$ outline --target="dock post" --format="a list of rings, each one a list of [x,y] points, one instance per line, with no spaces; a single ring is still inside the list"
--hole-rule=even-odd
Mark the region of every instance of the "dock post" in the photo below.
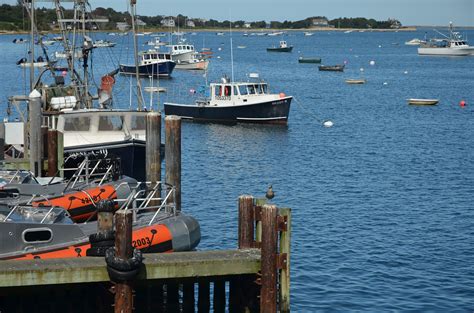
[[[115,213],[115,225],[116,229],[115,244],[115,253],[116,257],[123,260],[129,260],[132,256],[132,221],[133,215],[132,210],[120,210]],[[131,282],[126,281],[116,283],[115,288],[115,313],[131,313],[133,308],[133,299]]]
[[[285,221],[286,230],[280,232],[280,240],[279,255],[286,255],[285,266],[282,267],[279,276],[279,287],[280,285],[279,294],[279,309],[281,313],[290,313],[290,253],[291,231],[291,208],[279,208],[279,214]]]
[[[153,184],[157,182],[161,181],[161,114],[157,112],[149,112],[146,117],[146,181],[150,182]],[[159,203],[151,203],[152,206],[159,205]],[[160,190],[157,191],[159,195],[161,194]]]
[[[47,149],[48,165],[48,176],[51,177],[56,176],[58,171],[58,134],[57,130],[49,130],[48,133],[48,145]]]
[[[42,139],[41,126],[42,122],[41,103],[41,94],[37,90],[33,90],[29,95],[29,99],[28,106],[29,112],[28,116],[29,122],[29,133],[30,155],[30,171],[37,177],[42,175]]]
[[[57,166],[58,170],[64,168],[64,137],[62,132],[58,131],[57,132]],[[60,177],[64,177],[64,170],[60,170],[59,175]]]
[[[86,256],[105,256],[107,249],[114,246],[114,235],[113,228],[114,224],[113,222],[114,216],[115,204],[113,200],[101,200],[96,204],[97,210],[97,233],[89,235],[89,239],[91,246],[86,252]]]
[[[175,187],[175,191],[170,200],[175,202],[177,211],[181,211],[181,118],[177,116],[171,115],[165,117],[165,143],[166,183],[170,184]]]
[[[262,313],[272,313],[277,312],[277,246],[278,242],[277,233],[277,208],[273,205],[264,205],[262,208],[262,231],[261,254],[261,272],[262,276],[261,280],[262,284],[261,289],[260,308]]]
[[[5,124],[4,122],[0,122],[0,161],[4,160],[5,158]]]
[[[254,247],[254,234],[255,230],[254,215],[254,197],[247,195],[243,195],[239,197],[239,205],[238,236],[238,240],[239,249],[245,249]]]

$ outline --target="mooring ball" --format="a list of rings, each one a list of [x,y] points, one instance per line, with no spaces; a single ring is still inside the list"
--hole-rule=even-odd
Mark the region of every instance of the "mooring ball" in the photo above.
[[[328,120],[323,122],[323,126],[328,128],[333,126],[334,124],[332,121]]]

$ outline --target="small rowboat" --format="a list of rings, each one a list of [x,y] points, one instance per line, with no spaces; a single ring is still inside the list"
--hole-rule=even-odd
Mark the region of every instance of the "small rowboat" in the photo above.
[[[299,63],[321,63],[321,58],[313,57],[299,57],[298,60]]]
[[[366,80],[364,79],[347,79],[346,82],[348,84],[365,84],[366,82]]]
[[[439,99],[420,99],[410,98],[412,99],[407,99],[408,104],[413,105],[436,105],[439,101]]]
[[[328,66],[322,65],[318,67],[319,71],[336,71],[343,72],[344,70],[345,65],[338,65]]]

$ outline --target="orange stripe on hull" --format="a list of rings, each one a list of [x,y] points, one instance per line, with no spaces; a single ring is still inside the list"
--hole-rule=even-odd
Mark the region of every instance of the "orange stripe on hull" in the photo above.
[[[162,225],[152,225],[132,231],[132,246],[144,251],[151,250],[150,252],[172,252],[172,247],[171,243],[172,239],[172,234],[166,226]],[[90,243],[87,242],[66,247],[51,251],[36,253],[32,253],[12,258],[15,260],[40,259],[69,258],[82,257],[86,256],[86,250],[90,248]]]

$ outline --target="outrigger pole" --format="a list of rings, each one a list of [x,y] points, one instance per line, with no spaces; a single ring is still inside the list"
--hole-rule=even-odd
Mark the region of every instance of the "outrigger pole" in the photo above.
[[[132,0],[130,1],[131,7],[132,31],[133,31],[134,52],[135,62],[135,67],[136,69],[135,74],[137,82],[137,90],[138,106],[138,110],[141,111],[142,109],[143,104],[144,100],[143,100],[141,84],[139,72],[138,55],[138,45],[137,41],[136,32],[135,18],[136,10],[135,6],[136,4],[136,0]]]

